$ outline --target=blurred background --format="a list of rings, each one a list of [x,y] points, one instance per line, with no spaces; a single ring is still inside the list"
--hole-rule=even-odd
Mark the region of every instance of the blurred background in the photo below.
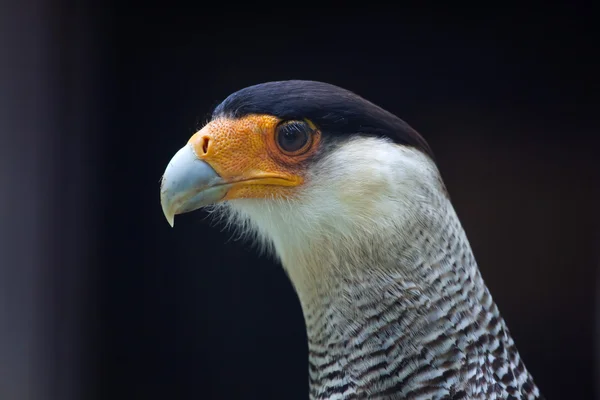
[[[508,10],[442,9],[430,12],[396,8],[351,8],[344,3],[311,8],[302,4],[243,6],[213,3],[39,0],[3,3],[0,18],[0,400],[53,399],[306,399],[308,394],[307,353],[303,318],[296,295],[281,268],[209,221],[201,211],[178,218],[176,229],[169,228],[159,205],[159,179],[170,158],[204,122],[215,106],[229,94],[251,84],[280,79],[309,79],[325,81],[350,89],[403,118],[429,141],[487,283],[536,382],[549,399],[598,399],[599,336],[597,326],[600,251],[600,178],[597,82],[598,67],[591,5],[556,5]]]

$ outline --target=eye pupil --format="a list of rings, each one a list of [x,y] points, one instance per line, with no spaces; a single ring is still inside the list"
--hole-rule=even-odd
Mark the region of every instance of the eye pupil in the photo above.
[[[297,140],[298,136],[299,136],[297,132],[291,131],[286,131],[284,134],[284,139],[289,142],[291,142],[295,140]]]
[[[277,141],[282,150],[286,152],[296,152],[302,149],[309,141],[312,130],[307,123],[300,121],[292,121],[294,122],[289,122],[282,125],[278,128]]]

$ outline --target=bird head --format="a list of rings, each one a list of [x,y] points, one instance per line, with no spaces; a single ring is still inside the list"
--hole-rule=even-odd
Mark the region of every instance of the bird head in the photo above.
[[[256,234],[261,243],[273,248],[288,271],[342,254],[349,259],[356,258],[368,248],[375,250],[378,246],[360,246],[364,241],[397,240],[403,232],[425,222],[427,213],[435,212],[439,199],[445,197],[445,191],[428,144],[420,135],[401,119],[357,95],[334,85],[311,81],[279,81],[250,86],[230,95],[215,110],[210,121],[190,138],[186,145],[176,153],[165,170],[161,185],[161,202],[166,219],[173,225],[174,216],[207,206],[229,218],[231,223],[242,230]]]

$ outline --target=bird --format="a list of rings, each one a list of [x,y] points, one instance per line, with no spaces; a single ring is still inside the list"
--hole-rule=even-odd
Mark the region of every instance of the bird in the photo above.
[[[329,83],[307,80],[268,81],[243,88],[226,97],[214,110],[206,122],[173,157],[164,171],[160,185],[161,210],[172,227],[176,215],[203,209],[273,254],[284,269],[299,299],[306,327],[309,365],[309,399],[544,399],[522,359],[507,326],[484,281],[464,229],[455,210],[428,142],[401,118],[349,90]]]

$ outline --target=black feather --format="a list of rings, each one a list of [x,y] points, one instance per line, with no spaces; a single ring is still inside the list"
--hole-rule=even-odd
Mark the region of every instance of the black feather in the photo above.
[[[323,135],[340,135],[344,136],[358,134],[389,138],[396,143],[413,147],[423,152],[433,159],[433,154],[428,144],[423,137],[400,118],[376,105],[349,91],[334,85],[315,81],[291,80],[262,83],[242,89],[228,96],[213,112],[213,118],[224,116],[232,118],[238,118],[251,114],[268,114],[284,119],[309,119],[322,131]]]

